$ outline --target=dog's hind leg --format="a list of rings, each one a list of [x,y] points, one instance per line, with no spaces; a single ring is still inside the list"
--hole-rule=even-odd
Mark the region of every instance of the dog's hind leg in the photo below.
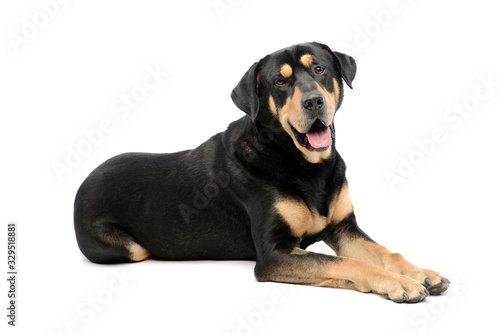
[[[151,255],[149,251],[143,247],[120,225],[106,220],[99,220],[88,224],[83,223],[75,224],[75,228],[79,247],[84,255],[92,262],[97,263],[112,263],[135,262],[141,261],[147,259]]]

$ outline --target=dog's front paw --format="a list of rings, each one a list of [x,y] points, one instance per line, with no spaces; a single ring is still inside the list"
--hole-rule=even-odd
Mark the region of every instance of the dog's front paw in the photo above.
[[[436,271],[418,268],[413,269],[405,270],[401,273],[404,275],[412,278],[418,281],[427,288],[431,295],[437,295],[447,290],[450,284],[450,281],[442,275]]]
[[[399,303],[403,302],[412,303],[423,301],[429,294],[426,288],[415,279],[401,275],[393,274],[382,282],[380,282],[374,290],[393,301]]]
[[[427,288],[427,289],[431,295],[437,295],[447,290],[450,284],[450,281],[438,272],[431,270],[419,268],[404,259],[403,255],[396,253],[391,253],[384,258],[384,265],[387,270],[399,274],[412,278]]]

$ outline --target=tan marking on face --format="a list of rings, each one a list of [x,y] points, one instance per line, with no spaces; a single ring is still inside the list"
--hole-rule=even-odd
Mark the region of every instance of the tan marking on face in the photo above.
[[[333,120],[333,117],[335,109],[336,109],[336,105],[334,93],[328,91],[317,82],[315,82],[316,86],[318,90],[324,97],[326,101],[326,105],[325,107],[327,111],[330,122],[330,124]]]
[[[274,204],[275,208],[285,221],[289,225],[293,235],[297,237],[301,237],[305,234],[314,234],[323,230],[328,223],[327,217],[323,217],[318,213],[316,209],[310,210],[303,201],[292,199],[281,199]]]
[[[295,87],[292,97],[288,97],[284,106],[277,111],[279,118],[279,120],[282,126],[292,139],[295,145],[301,152],[304,158],[311,163],[318,163],[329,157],[331,153],[331,146],[326,151],[322,152],[311,151],[299,144],[296,139],[290,124],[299,132],[304,133],[310,129],[306,129],[303,114],[301,101],[303,94],[298,87]],[[332,114],[332,120],[333,118],[333,112]]]
[[[145,260],[150,257],[151,253],[146,249],[142,247],[142,246],[135,242],[132,242],[127,245],[127,248],[130,254],[130,260],[136,262]]]
[[[292,68],[289,64],[285,64],[281,66],[280,73],[284,78],[289,78],[293,74],[293,70]]]
[[[301,63],[306,67],[310,67],[313,62],[313,59],[311,55],[309,54],[304,54],[300,59]]]
[[[297,87],[295,87],[292,97],[288,97],[285,104],[279,111],[280,120],[283,126],[289,122],[300,132],[306,131],[302,112],[303,114],[301,103],[302,98],[303,94],[301,90]]]
[[[299,144],[294,140],[295,145],[299,148],[304,158],[309,162],[313,164],[316,164],[321,162],[326,159],[328,159],[331,154],[331,147],[330,147],[325,151],[322,152],[310,151]]]
[[[350,195],[349,188],[348,184],[346,182],[340,191],[340,192],[336,198],[330,206],[330,215],[331,213],[330,220],[335,224],[340,222],[349,215],[353,212],[353,208]]]
[[[269,105],[270,111],[271,111],[273,115],[277,116],[278,114],[275,102],[273,97],[272,96],[271,94],[269,97]]]
[[[338,81],[334,78],[333,79],[334,92],[335,106],[335,111],[337,108],[340,96],[340,90]]]

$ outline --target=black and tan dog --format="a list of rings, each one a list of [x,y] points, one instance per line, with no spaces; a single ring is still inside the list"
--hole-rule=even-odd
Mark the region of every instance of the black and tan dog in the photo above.
[[[431,294],[439,294],[448,288],[449,281],[437,272],[416,267],[399,254],[390,252],[370,239],[357,225],[345,175],[346,165],[335,148],[334,116],[343,101],[343,80],[351,89],[356,70],[354,59],[318,43],[307,43],[293,46],[270,54],[251,66],[231,94],[234,104],[248,115],[230,124],[225,132],[217,134],[195,149],[169,154],[128,153],[110,159],[94,170],[82,184],[76,196],[74,214],[76,235],[80,249],[91,262],[102,263],[141,261],[150,257],[175,260],[206,259],[256,260],[255,275],[258,281],[272,281],[351,289],[382,294],[397,302],[419,302]],[[321,240],[325,241],[339,256],[332,256],[306,251],[305,247]]]

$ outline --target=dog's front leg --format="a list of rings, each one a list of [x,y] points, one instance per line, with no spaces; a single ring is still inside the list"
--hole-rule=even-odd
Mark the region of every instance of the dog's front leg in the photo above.
[[[386,296],[396,302],[418,302],[426,298],[428,294],[427,290],[420,283],[409,277],[393,273],[357,259],[325,255],[311,252],[296,247],[290,250],[275,250],[263,257],[258,257],[255,272],[258,281],[269,281],[302,284],[317,286],[339,288],[347,288],[363,292],[375,292]]]
[[[260,220],[252,226],[252,234],[257,253],[257,261],[255,269],[255,274],[258,281],[269,281],[302,284],[318,286],[352,289],[363,292],[376,292],[387,296],[392,300],[398,302],[417,302],[423,300],[428,294],[424,286],[412,278],[391,272],[372,264],[356,259],[338,256],[333,256],[306,251],[299,247],[300,239],[292,235],[285,219],[274,211],[268,211],[265,215],[255,218]],[[265,212],[261,208],[260,213]]]
[[[448,288],[450,281],[436,271],[420,268],[407,261],[401,254],[391,252],[386,248],[376,243],[370,238],[358,227],[355,216],[353,212],[347,185],[341,190],[338,199],[343,202],[341,207],[343,211],[341,215],[334,215],[339,220],[333,222],[334,226],[324,240],[339,256],[352,258],[364,261],[373,265],[391,272],[413,278],[427,288],[430,294],[439,294],[443,292]]]

